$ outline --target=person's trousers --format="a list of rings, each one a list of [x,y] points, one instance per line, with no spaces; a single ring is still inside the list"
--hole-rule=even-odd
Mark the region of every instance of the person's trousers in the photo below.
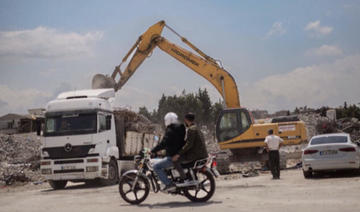
[[[165,169],[173,166],[173,161],[172,163],[171,157],[166,157],[162,159],[154,164],[153,168],[155,172],[158,176],[161,181],[166,185],[170,185],[172,183],[170,179],[167,176]]]
[[[181,165],[182,164],[184,164],[192,162],[193,161],[188,161],[184,160],[181,156],[177,161],[173,162],[174,164],[175,169],[178,171],[181,179],[184,180],[186,179],[186,176],[184,170]]]
[[[273,178],[280,178],[280,155],[278,150],[273,150],[269,151],[269,164],[270,168]]]

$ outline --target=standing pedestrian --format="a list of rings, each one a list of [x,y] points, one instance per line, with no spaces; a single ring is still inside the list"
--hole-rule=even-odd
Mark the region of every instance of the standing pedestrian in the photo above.
[[[266,148],[269,154],[269,164],[273,179],[280,179],[280,157],[279,150],[283,143],[283,139],[282,139],[278,136],[273,134],[273,130],[271,128],[268,132],[268,136],[266,136],[265,140]]]

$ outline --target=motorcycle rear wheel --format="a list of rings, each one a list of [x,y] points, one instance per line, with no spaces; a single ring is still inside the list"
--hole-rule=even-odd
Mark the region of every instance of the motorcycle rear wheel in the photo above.
[[[196,174],[197,180],[199,181],[199,185],[198,186],[190,187],[184,190],[184,194],[187,198],[193,202],[205,202],[209,200],[213,195],[215,191],[215,181],[214,177],[211,172],[207,170],[203,172],[199,171]]]

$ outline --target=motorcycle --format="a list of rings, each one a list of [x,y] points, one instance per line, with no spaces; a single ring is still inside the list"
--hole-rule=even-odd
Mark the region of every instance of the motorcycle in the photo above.
[[[181,183],[182,181],[178,172],[174,167],[165,170],[168,176],[176,186],[175,190],[165,192],[165,193],[176,195],[183,195],[191,201],[194,202],[205,202],[211,198],[215,191],[215,176],[216,178],[220,175],[217,170],[216,155],[211,153],[208,158],[200,160],[187,164],[182,165],[187,178],[191,183],[185,186]],[[151,187],[154,193],[161,191],[160,185],[161,183],[152,166],[158,159],[152,159],[150,151],[144,148],[140,155],[135,156],[134,161],[137,169],[128,171],[123,174],[119,182],[119,192],[122,198],[127,202],[131,204],[139,204],[145,200],[149,194]]]

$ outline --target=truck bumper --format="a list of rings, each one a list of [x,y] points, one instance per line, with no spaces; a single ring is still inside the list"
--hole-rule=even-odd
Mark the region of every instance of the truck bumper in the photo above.
[[[105,160],[100,157],[90,157],[88,158],[75,158],[67,159],[45,160],[41,160],[41,174],[48,180],[87,180],[99,178],[108,178],[108,162],[106,158]]]

